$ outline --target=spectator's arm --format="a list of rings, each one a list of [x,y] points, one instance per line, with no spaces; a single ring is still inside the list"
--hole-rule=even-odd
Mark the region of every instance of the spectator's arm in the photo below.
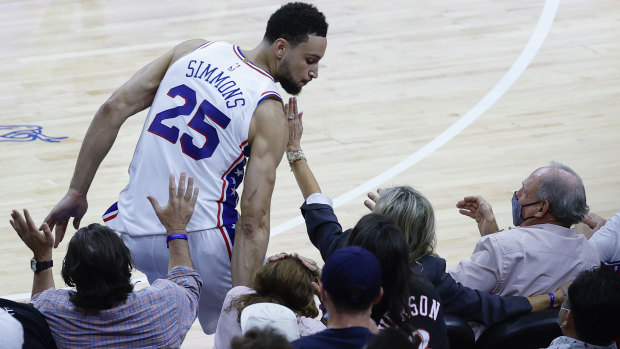
[[[594,232],[589,241],[599,254],[601,261],[606,262],[610,262],[620,260],[620,210],[618,210],[612,217],[608,219],[602,227]]]
[[[332,205],[320,203],[310,203],[306,202],[301,207],[301,211],[305,221],[308,235],[314,246],[318,248],[324,261],[336,250],[344,246],[351,230],[343,231],[331,206]],[[330,199],[320,194],[315,194],[319,198]],[[308,198],[312,199],[315,195]]]
[[[284,111],[288,118],[288,126],[289,134],[286,152],[288,153],[302,151],[300,143],[303,131],[303,125],[302,120],[303,112],[298,112],[298,110],[296,98],[289,98],[289,103],[284,106]],[[322,192],[316,179],[308,165],[305,157],[295,161],[293,161],[290,165],[303,197],[305,201],[311,194]]]
[[[445,273],[445,260],[438,258],[435,259],[442,262],[435,267],[424,264],[431,269],[436,269],[440,274],[433,278],[434,285],[440,296],[445,313],[459,316],[465,321],[475,321],[490,326],[506,319],[509,317],[530,312],[532,309],[527,299],[523,297],[503,297],[491,294],[487,292],[472,289],[456,282],[448,273]]]
[[[261,266],[264,260],[269,239],[270,227],[270,213],[271,199],[275,183],[276,169],[281,160],[285,149],[287,137],[287,127],[281,102],[276,100],[268,99],[259,104],[253,116],[250,127],[249,142],[251,152],[247,167],[241,199],[241,215],[236,225],[235,244],[232,255],[232,286],[247,285],[255,271]]]
[[[168,203],[165,207],[161,207],[155,198],[150,196],[147,197],[151,203],[160,222],[166,227],[167,233],[167,238],[176,237],[168,242],[169,250],[169,271],[178,265],[193,268],[188,245],[186,226],[192,215],[197,200],[199,189],[193,187],[193,178],[189,176],[187,187],[185,185],[186,172],[182,172],[179,181],[178,190],[175,183],[175,179],[172,173],[169,178],[169,199]]]
[[[33,253],[35,258],[39,261],[52,261],[52,251],[54,244],[54,238],[48,225],[44,222],[39,230],[36,226],[27,209],[24,209],[24,217],[15,208],[11,213],[11,218],[10,223],[19,236],[26,245]],[[53,277],[52,268],[34,273],[32,292],[31,297],[50,288],[55,288]]]

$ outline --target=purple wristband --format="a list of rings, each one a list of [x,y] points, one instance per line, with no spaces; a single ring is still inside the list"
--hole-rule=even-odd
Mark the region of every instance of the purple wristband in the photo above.
[[[550,292],[550,293],[547,294],[550,296],[550,304],[549,309],[553,309],[554,307],[554,302],[555,298],[554,294]]]
[[[169,241],[177,239],[181,239],[188,240],[188,238],[186,234],[179,233],[177,234],[172,234],[167,236],[166,241],[167,246],[169,249]]]

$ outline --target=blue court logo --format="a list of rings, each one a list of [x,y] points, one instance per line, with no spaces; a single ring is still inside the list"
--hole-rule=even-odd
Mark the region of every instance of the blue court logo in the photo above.
[[[35,125],[0,125],[0,142],[25,142],[39,140],[47,142],[52,142],[57,143],[64,139],[69,137],[51,137],[47,136],[42,133],[42,127]]]

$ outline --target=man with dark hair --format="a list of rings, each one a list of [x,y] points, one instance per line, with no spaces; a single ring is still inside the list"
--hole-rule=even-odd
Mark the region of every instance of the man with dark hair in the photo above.
[[[322,283],[320,291],[321,300],[327,309],[328,319],[327,329],[310,336],[302,337],[292,343],[295,348],[311,349],[348,348],[362,348],[374,335],[377,331],[376,325],[371,318],[371,310],[373,305],[378,303],[383,293],[381,285],[382,276],[379,262],[375,256],[360,246],[348,246],[333,253],[326,262],[323,268],[321,278]]]
[[[580,271],[599,265],[599,256],[583,235],[577,234],[570,228],[572,224],[580,222],[588,211],[584,186],[580,177],[569,167],[554,162],[550,166],[539,168],[523,181],[520,189],[514,193],[512,200],[513,223],[517,228],[499,231],[491,206],[480,196],[470,196],[457,203],[460,213],[476,220],[482,237],[477,244],[470,260],[462,261],[449,272],[455,280],[470,288],[482,290],[504,296],[529,296],[552,292],[575,278]],[[555,296],[550,293],[550,306],[553,306]]]
[[[312,5],[298,2],[284,5],[270,17],[263,40],[253,49],[246,50],[232,44],[199,39],[183,42],[143,68],[113,93],[97,112],[84,138],[68,192],[53,209],[45,220],[56,233],[55,247],[62,239],[70,218],[74,217],[73,224],[76,229],[87,209],[87,193],[98,168],[117,136],[120,128],[128,117],[150,107],[129,171],[129,184],[103,217],[107,225],[120,233],[131,251],[136,268],[145,273],[151,282],[167,274],[166,229],[157,220],[145,200],[147,194],[159,199],[165,198],[166,192],[150,184],[162,180],[170,173],[188,172],[203,190],[193,218],[187,227],[193,241],[190,246],[195,266],[205,283],[201,291],[199,317],[203,330],[209,334],[214,332],[225,295],[232,285],[244,284],[264,260],[269,238],[270,206],[277,167],[282,158],[287,140],[286,116],[295,118],[294,112],[284,113],[283,103],[275,85],[278,81],[287,93],[297,95],[308,82],[318,77],[319,60],[325,55],[327,26],[324,15]],[[237,189],[246,175],[241,198],[241,215],[235,210],[239,199]],[[240,270],[232,281],[231,267]]]
[[[199,189],[193,189],[193,178],[189,178],[187,191],[185,187],[185,173],[181,173],[178,191],[173,176],[169,180],[169,203],[162,209],[155,198],[149,197],[158,218],[168,231],[169,263],[167,279],[155,280],[150,286],[135,292],[130,281],[132,266],[130,252],[116,232],[109,228],[98,224],[92,224],[79,230],[70,241],[61,272],[67,285],[75,286],[75,290],[55,289],[52,271],[52,253],[54,241],[51,230],[45,222],[39,231],[26,209],[23,216],[16,210],[12,211],[11,224],[21,238],[34,254],[32,265],[34,276],[32,296],[30,303],[44,315],[59,348],[76,347],[80,348],[99,347],[178,347],[196,318],[201,282],[200,277],[192,265],[185,228],[193,212]]]
[[[581,348],[598,349],[617,349],[613,339],[620,335],[620,323],[617,318],[620,313],[620,276],[610,270],[602,268],[591,270],[582,271],[568,289],[568,295],[561,307],[559,314],[559,322],[563,335],[555,339],[550,345],[549,349],[577,349]]]

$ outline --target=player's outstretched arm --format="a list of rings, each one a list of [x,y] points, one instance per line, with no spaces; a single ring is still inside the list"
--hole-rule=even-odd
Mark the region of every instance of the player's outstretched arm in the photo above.
[[[303,125],[302,120],[303,112],[298,112],[297,101],[295,97],[291,97],[284,108],[287,118],[289,133],[287,147],[287,154],[291,153],[295,154],[302,151],[300,142],[303,131]],[[322,192],[316,179],[308,165],[304,155],[303,158],[294,160],[289,163],[294,174],[305,201],[311,194]]]
[[[235,241],[232,258],[232,286],[247,285],[255,271],[262,265],[266,252],[269,239],[271,198],[275,183],[276,169],[282,158],[287,140],[287,128],[281,102],[273,100],[266,100],[259,105],[254,114],[250,127],[249,144],[251,148],[251,152],[247,167],[241,199],[241,214],[236,226]]]
[[[62,240],[70,218],[74,217],[73,226],[77,229],[88,207],[86,196],[97,169],[112,146],[118,134],[120,127],[128,117],[150,106],[157,90],[170,64],[205,42],[204,40],[190,40],[180,44],[141,69],[125,83],[117,89],[99,109],[96,113],[84,137],[68,192],[52,210],[45,220],[52,229],[56,228],[55,248]]]

